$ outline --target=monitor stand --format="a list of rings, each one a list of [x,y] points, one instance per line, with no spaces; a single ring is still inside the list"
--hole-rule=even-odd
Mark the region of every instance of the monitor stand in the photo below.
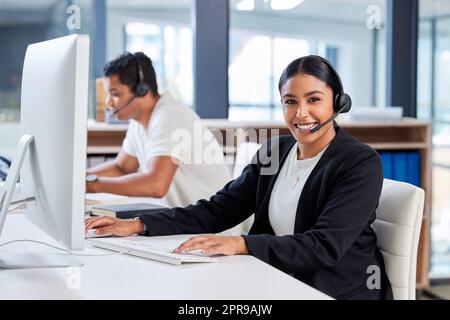
[[[73,255],[67,254],[50,254],[46,253],[38,254],[34,253],[18,254],[7,252],[2,252],[2,247],[0,247],[0,268],[11,269],[34,268],[68,267],[78,267],[83,265],[83,262]],[[0,193],[0,235],[1,235],[9,209],[15,188],[24,159],[27,151],[34,138],[30,135],[24,135],[19,141],[17,149],[7,176],[6,182],[4,188]]]

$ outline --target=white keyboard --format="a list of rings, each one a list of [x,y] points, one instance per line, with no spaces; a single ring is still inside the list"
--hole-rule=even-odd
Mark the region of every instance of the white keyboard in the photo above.
[[[88,240],[93,246],[109,250],[140,257],[176,265],[180,265],[182,263],[193,263],[216,262],[217,258],[186,253],[179,254],[171,252],[167,249],[158,249],[138,241],[132,241],[119,238],[94,238]]]

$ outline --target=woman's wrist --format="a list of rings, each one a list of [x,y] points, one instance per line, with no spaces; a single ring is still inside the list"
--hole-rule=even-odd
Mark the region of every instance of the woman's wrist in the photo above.
[[[249,254],[247,246],[245,240],[243,236],[239,236],[238,239],[239,237],[240,245],[240,250],[239,250],[238,254],[247,255]]]
[[[145,230],[143,221],[138,217],[136,217],[130,222],[132,222],[132,226],[133,234],[140,234],[144,232]]]

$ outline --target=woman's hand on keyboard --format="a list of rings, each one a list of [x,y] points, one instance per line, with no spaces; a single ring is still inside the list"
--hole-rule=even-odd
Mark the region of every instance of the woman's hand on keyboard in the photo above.
[[[194,250],[202,250],[202,254],[211,255],[220,254],[227,255],[248,254],[248,250],[244,238],[240,236],[229,236],[207,235],[200,236],[196,236],[189,239],[183,243],[177,248],[173,251],[176,253],[180,253],[184,251],[188,252]]]
[[[115,236],[129,236],[129,235],[142,233],[144,230],[144,226],[143,222],[139,219],[133,220],[132,221],[119,219],[111,217],[97,217],[93,218],[89,218],[85,220],[85,233],[91,229],[96,229],[96,234],[100,235],[107,234],[111,234]]]

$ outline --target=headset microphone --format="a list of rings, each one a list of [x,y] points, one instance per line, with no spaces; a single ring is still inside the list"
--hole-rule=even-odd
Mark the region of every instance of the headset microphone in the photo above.
[[[351,100],[350,96],[346,95],[344,95],[346,101],[345,101],[343,106],[331,117],[328,120],[321,124],[311,129],[310,128],[310,133],[315,133],[330,122],[334,120],[340,113],[345,113],[349,111],[351,106]]]
[[[136,97],[137,96],[134,96],[130,99],[129,99],[127,103],[121,107],[115,110],[114,110],[112,114],[115,115],[130,104]]]

